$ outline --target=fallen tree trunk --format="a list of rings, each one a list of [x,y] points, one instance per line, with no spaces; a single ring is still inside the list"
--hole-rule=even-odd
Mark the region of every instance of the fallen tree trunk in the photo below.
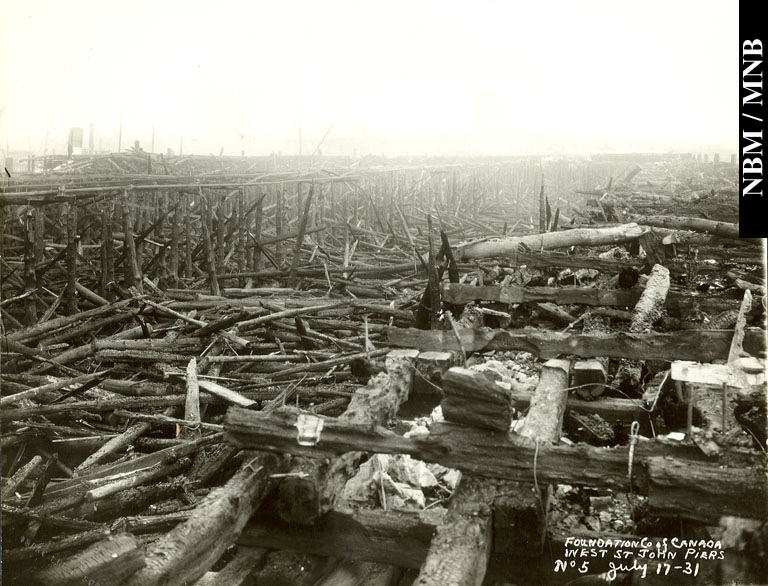
[[[652,324],[661,316],[661,309],[665,302],[669,288],[670,282],[670,278],[669,271],[663,265],[655,264],[650,275],[645,288],[636,305],[634,315],[630,327],[630,331],[634,333],[642,333],[652,329]]]
[[[532,250],[548,250],[573,246],[595,246],[621,243],[636,240],[643,232],[643,228],[633,223],[608,228],[586,228],[493,240],[465,244],[458,247],[455,256],[459,260],[467,260],[498,256],[514,256],[521,244]]]
[[[727,359],[733,334],[733,330],[688,330],[683,332],[642,334],[624,333],[610,333],[572,334],[543,331],[519,330],[497,330],[474,328],[462,328],[459,332],[464,350],[468,352],[481,352],[499,350],[521,350],[533,353],[544,359],[570,354],[586,358],[599,357],[629,358],[651,360],[689,360],[703,362]],[[426,331],[413,328],[399,328],[389,327],[387,331],[387,342],[390,346],[414,348],[424,351],[457,351],[461,349],[453,332],[440,330]],[[744,349],[755,356],[765,350],[766,344],[763,331],[755,328],[745,330]]]
[[[706,219],[689,217],[653,216],[640,216],[634,218],[637,223],[643,225],[682,230],[687,230],[715,235],[719,237],[737,239],[760,245],[766,240],[763,238],[740,238],[739,233],[739,224],[720,222]]]
[[[661,311],[666,299],[670,283],[669,271],[662,265],[656,263],[653,267],[645,288],[635,307],[630,325],[630,332],[639,334],[653,332],[653,323],[661,317]],[[641,385],[642,364],[639,360],[623,359],[620,364],[613,383],[625,392],[642,392]]]

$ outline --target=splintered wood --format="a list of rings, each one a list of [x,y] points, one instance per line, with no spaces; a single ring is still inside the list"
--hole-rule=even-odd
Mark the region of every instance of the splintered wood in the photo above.
[[[0,267],[3,578],[10,584],[245,584],[284,580],[299,584],[483,584],[498,580],[501,556],[529,556],[536,583],[549,583],[550,573],[539,564],[571,534],[594,535],[614,512],[574,513],[574,503],[605,503],[607,493],[630,503],[627,522],[612,531],[632,540],[651,514],[704,534],[725,515],[766,521],[764,240],[738,238],[731,166],[704,165],[683,156],[597,156],[586,160],[481,159],[451,163],[416,158],[405,167],[374,157],[355,162],[341,158],[307,157],[160,157],[142,152],[69,159],[49,157],[40,173],[13,176],[0,189]],[[329,556],[301,580],[278,556]],[[686,388],[715,380],[719,385],[706,394]]]

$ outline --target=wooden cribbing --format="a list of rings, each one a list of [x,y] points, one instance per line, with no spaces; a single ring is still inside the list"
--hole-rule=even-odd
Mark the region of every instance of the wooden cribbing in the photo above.
[[[290,550],[324,556],[335,556],[341,550],[354,559],[394,564],[407,568],[419,568],[424,560],[436,527],[445,514],[445,509],[434,508],[420,511],[391,511],[360,509],[341,509],[330,511],[313,526],[302,526],[281,522],[277,519],[260,517],[251,519],[238,540],[238,544],[268,548]],[[662,546],[664,538],[602,532],[596,533],[585,529],[574,535],[553,534],[549,541],[555,558],[563,559],[563,551],[567,546],[567,539],[573,542],[574,538],[612,540],[610,546],[606,545],[605,570],[609,561],[618,559],[616,555],[628,551],[636,552],[651,547]],[[516,583],[532,584],[541,582],[518,577]],[[572,569],[570,577],[579,576],[577,570]],[[520,575],[525,573],[520,567]]]
[[[486,392],[496,392],[487,390],[489,384],[495,385],[500,390],[504,390],[486,377],[482,372],[455,367],[442,377],[442,388],[447,398],[442,403],[444,417],[449,421],[475,427],[493,428],[486,425],[487,421],[485,417],[472,416],[472,412],[480,412]],[[637,420],[644,424],[649,415],[636,400],[614,398],[595,400],[581,400],[569,395],[566,405],[566,410],[572,410],[587,414],[595,414],[608,421],[630,423]],[[526,411],[529,407],[535,386],[529,385],[515,385],[512,389],[499,396],[508,399],[510,406],[520,411]],[[464,405],[466,409],[445,408],[450,403]],[[496,407],[505,413],[508,409],[505,403]],[[433,353],[421,353],[419,361],[424,354]],[[451,390],[445,387],[450,384]],[[455,403],[458,399],[462,403]],[[509,429],[508,425],[502,429]],[[472,397],[477,397],[474,402]],[[504,421],[510,421],[506,417]]]
[[[534,541],[528,546],[534,551],[541,551],[546,533],[546,516],[551,489],[544,485],[535,495],[516,482],[499,483],[464,474],[451,499],[446,516],[437,528],[428,553],[415,584],[422,586],[438,586],[444,584],[480,586],[485,576],[495,531],[500,540],[525,542]],[[543,366],[541,377],[532,398],[529,411],[522,423],[515,431],[520,435],[538,441],[554,443],[559,439],[567,395],[569,362],[564,360],[550,360]],[[510,422],[508,413],[503,407],[506,397],[501,397],[498,421],[503,432],[508,430]],[[504,535],[510,525],[531,528],[523,535],[508,537]],[[477,410],[478,404],[465,403],[464,409],[468,411],[481,411],[488,418],[488,408]],[[491,387],[482,387],[486,393],[491,394]],[[505,495],[520,495],[516,500]],[[502,387],[489,383],[500,392]],[[492,523],[492,509],[497,517]],[[452,395],[446,390],[446,400]],[[456,370],[452,368],[446,379]]]
[[[311,523],[334,506],[346,483],[353,474],[357,464],[365,455],[354,450],[328,462],[316,459],[296,458],[292,464],[292,475],[281,482],[278,488],[278,511],[286,521],[305,524]],[[356,425],[383,425],[395,416],[400,405],[407,401],[413,383],[414,365],[418,352],[414,350],[395,350],[388,354],[386,360],[386,372],[371,378],[367,386],[359,388],[353,395],[346,409],[337,419]]]

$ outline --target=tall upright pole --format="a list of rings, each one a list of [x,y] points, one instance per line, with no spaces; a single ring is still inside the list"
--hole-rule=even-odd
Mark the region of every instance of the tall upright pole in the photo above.
[[[118,152],[121,152],[122,131],[123,119],[122,121],[122,116],[121,114],[119,131],[118,148]]]
[[[300,103],[299,108],[299,150],[299,155],[298,168],[300,169],[301,165],[302,147],[302,106]]]
[[[151,153],[154,153],[155,149],[155,128],[153,124],[152,126],[152,132],[151,149]]]
[[[50,121],[49,117],[47,123],[46,127],[46,131],[44,145],[43,168],[44,172],[47,168],[47,151],[49,132],[49,125]]]

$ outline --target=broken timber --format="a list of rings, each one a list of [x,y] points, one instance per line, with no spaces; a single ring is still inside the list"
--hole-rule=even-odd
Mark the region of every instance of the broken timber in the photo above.
[[[357,452],[348,452],[329,462],[308,458],[298,458],[293,460],[291,472],[278,486],[277,509],[284,520],[296,523],[310,524],[333,507],[364,454]],[[414,365],[419,352],[414,350],[393,350],[386,357],[386,371],[371,378],[367,386],[359,388],[352,397],[346,409],[337,419],[351,424],[382,425],[394,418],[400,405],[406,401],[413,384]]]
[[[260,455],[249,457],[234,476],[223,486],[213,490],[195,509],[189,518],[147,548],[146,567],[138,571],[126,582],[124,586],[182,586],[202,576],[236,540],[246,523],[261,504],[271,484],[270,475],[281,471],[282,467],[275,457]]]
[[[507,415],[511,407],[523,412],[529,408],[534,386],[515,386],[508,391],[489,379],[486,375],[479,371],[457,367],[452,367],[443,378],[442,383],[445,398],[441,404],[444,416],[448,421],[481,428],[496,429],[502,431],[508,430],[511,418]],[[608,421],[615,421],[629,423],[636,420],[643,422],[649,415],[637,401],[617,398],[594,400],[582,400],[569,396],[566,405],[566,410],[573,410],[586,414],[595,414]],[[483,418],[482,413],[485,408],[485,403],[499,412]],[[574,363],[574,379],[577,375],[576,369],[581,361]],[[481,413],[472,415],[477,411]]]

